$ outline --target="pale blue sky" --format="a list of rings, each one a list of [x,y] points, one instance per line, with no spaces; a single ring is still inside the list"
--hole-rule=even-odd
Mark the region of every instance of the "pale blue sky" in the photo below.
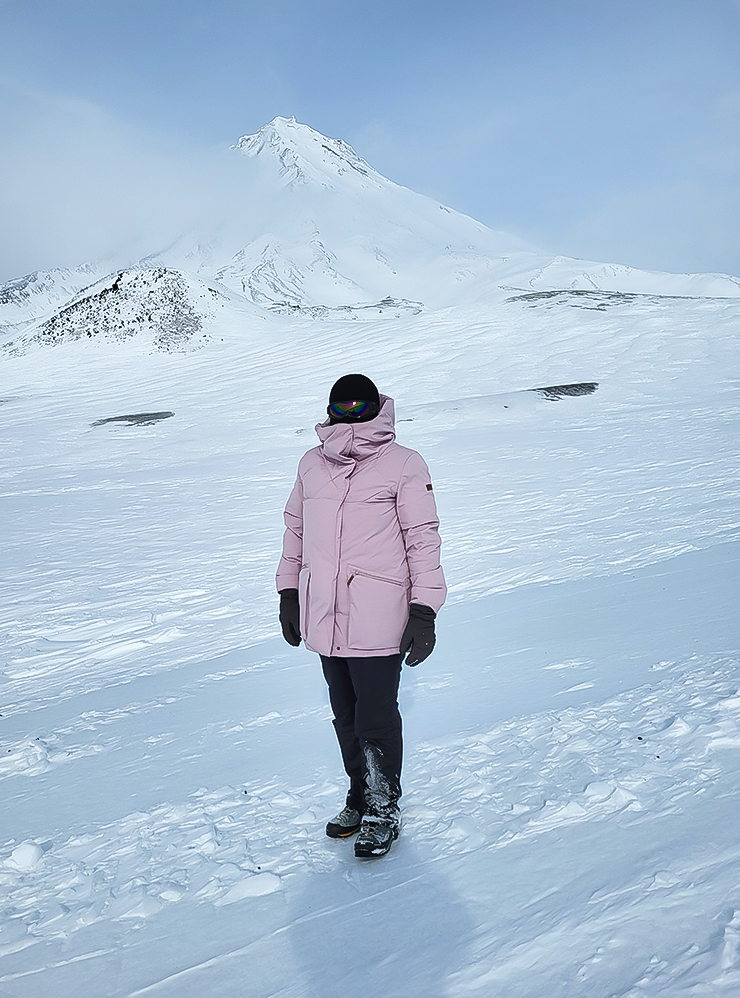
[[[263,2],[172,0],[0,0],[0,119],[4,150],[0,171],[0,280],[40,266],[74,262],[103,249],[124,202],[128,218],[145,228],[166,200],[165,187],[184,193],[206,157],[279,114],[294,116],[331,136],[344,138],[386,176],[550,251],[655,269],[740,272],[740,0],[523,0],[519,2],[282,0]]]

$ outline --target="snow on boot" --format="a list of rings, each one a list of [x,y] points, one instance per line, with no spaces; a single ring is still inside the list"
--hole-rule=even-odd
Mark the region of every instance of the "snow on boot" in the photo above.
[[[342,811],[326,824],[326,835],[333,838],[338,838],[349,837],[359,830],[361,826],[362,818],[360,812],[354,809],[349,806],[345,806]]]
[[[398,824],[372,818],[365,818],[361,824],[359,836],[355,842],[355,857],[376,857],[386,854],[390,849],[393,842],[398,836]]]

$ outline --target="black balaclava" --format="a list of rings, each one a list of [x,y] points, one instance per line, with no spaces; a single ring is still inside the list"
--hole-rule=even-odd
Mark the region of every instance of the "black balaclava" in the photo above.
[[[363,417],[344,420],[330,415],[330,423],[347,422],[366,422],[376,417],[380,407],[380,400],[378,390],[374,383],[366,376],[359,374],[350,374],[342,377],[335,383],[330,392],[329,404],[336,402],[363,401],[373,403],[378,409]]]

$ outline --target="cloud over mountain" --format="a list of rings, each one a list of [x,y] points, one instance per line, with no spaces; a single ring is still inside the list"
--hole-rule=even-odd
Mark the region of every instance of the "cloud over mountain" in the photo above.
[[[124,301],[125,329],[138,317],[150,315],[149,296],[160,299],[163,286],[191,289],[194,305],[217,293],[236,308],[298,310],[317,315],[328,309],[364,309],[376,303],[418,302],[431,309],[481,302],[496,303],[511,293],[554,290],[622,292],[657,295],[740,296],[740,280],[723,275],[681,275],[642,271],[628,267],[544,255],[515,237],[492,230],[472,218],[399,185],[378,173],[343,140],[329,138],[292,118],[277,117],[254,134],[242,136],[217,162],[226,164],[220,178],[203,171],[203,195],[191,197],[177,174],[159,213],[153,212],[154,227],[138,237],[146,252],[134,256],[131,246],[70,266],[34,273],[0,287],[0,327],[16,334],[45,325],[32,341],[58,343],[84,335],[80,323],[87,322],[98,334],[122,336],[119,315],[110,311],[110,284],[118,307]],[[171,315],[163,333],[152,327],[155,346],[191,343],[191,334],[176,338]],[[131,276],[143,272],[170,276],[148,280]],[[103,295],[94,282],[105,279],[107,289]],[[163,240],[167,225],[176,236]]]

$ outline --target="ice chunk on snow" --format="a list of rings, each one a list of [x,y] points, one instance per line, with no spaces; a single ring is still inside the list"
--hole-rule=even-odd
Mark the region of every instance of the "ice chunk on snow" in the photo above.
[[[158,912],[162,907],[162,903],[158,899],[143,893],[140,897],[129,899],[120,902],[115,902],[111,907],[111,913],[112,917],[117,917],[121,919],[131,919],[146,918]]]
[[[593,782],[588,784],[584,790],[584,794],[589,801],[598,802],[603,802],[613,795],[615,788],[614,784],[605,782]]]
[[[740,913],[735,911],[733,917],[725,929],[720,965],[723,970],[735,967],[738,963],[740,956]]]
[[[33,842],[29,841],[25,841],[14,848],[10,857],[5,861],[6,865],[10,866],[21,872],[29,872],[35,868],[43,856],[44,851],[40,846]]]

